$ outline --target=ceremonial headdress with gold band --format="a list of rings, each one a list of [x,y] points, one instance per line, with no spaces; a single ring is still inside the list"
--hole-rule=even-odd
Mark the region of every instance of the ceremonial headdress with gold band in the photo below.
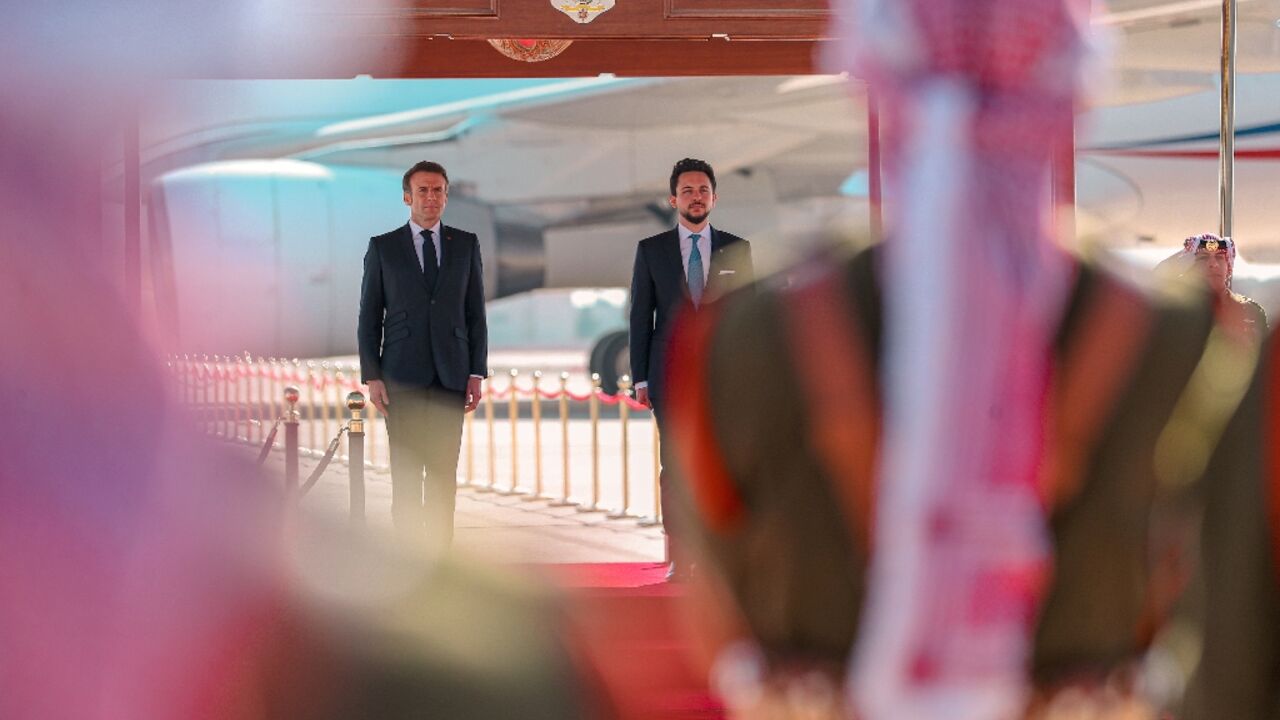
[[[1193,256],[1199,253],[1225,253],[1227,261],[1227,272],[1226,285],[1229,290],[1232,284],[1234,264],[1236,257],[1236,245],[1231,237],[1221,237],[1212,233],[1205,233],[1189,237],[1184,240],[1183,254]]]

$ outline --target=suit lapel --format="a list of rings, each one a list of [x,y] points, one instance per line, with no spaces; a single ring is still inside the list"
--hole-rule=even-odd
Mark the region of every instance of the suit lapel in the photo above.
[[[681,251],[679,233],[677,229],[672,229],[664,240],[662,254],[668,266],[668,272],[673,273],[677,279],[678,285],[685,299],[691,301]]]
[[[446,278],[454,272],[453,268],[462,260],[459,256],[463,254],[463,248],[456,242],[454,229],[442,224],[440,250],[441,256],[440,267],[433,296],[445,282]]]
[[[710,232],[710,257],[708,263],[708,275],[704,293],[704,302],[714,300],[718,294],[719,272],[723,263],[723,237],[713,226],[707,225]]]

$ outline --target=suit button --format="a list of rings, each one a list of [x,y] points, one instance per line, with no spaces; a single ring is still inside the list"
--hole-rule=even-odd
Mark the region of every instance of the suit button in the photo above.
[[[432,305],[436,304],[436,302],[434,299],[430,301]]]

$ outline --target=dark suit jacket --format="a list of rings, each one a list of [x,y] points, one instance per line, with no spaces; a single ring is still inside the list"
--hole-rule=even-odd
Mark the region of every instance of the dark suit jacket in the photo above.
[[[669,337],[675,317],[681,312],[694,310],[690,297],[681,254],[678,229],[672,229],[640,241],[637,248],[631,290],[630,327],[630,359],[633,383],[648,382],[650,398],[657,402],[661,395],[665,369],[664,360]],[[738,236],[709,226],[711,247],[708,279],[702,301],[703,308],[731,290],[749,284],[754,274],[749,242]]]
[[[435,382],[454,391],[464,391],[469,375],[487,375],[487,331],[480,251],[476,234],[441,225],[441,262],[435,286],[432,292],[417,258],[410,229],[407,225],[371,239],[365,256],[358,328],[362,381],[383,380],[390,384],[428,386]]]

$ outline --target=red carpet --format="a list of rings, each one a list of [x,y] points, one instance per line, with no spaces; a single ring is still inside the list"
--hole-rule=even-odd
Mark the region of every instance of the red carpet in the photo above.
[[[658,563],[580,563],[576,564],[551,564],[537,566],[550,573],[562,587],[598,589],[662,589],[671,595],[678,586],[665,583],[666,565]]]
[[[586,652],[623,718],[673,718],[685,720],[708,720],[726,717],[722,707],[707,691],[705,678],[692,667],[688,655],[690,641],[682,630],[678,605],[685,591],[682,584],[664,582],[666,567],[655,563],[599,563],[542,565],[540,569],[577,598],[571,620]]]

